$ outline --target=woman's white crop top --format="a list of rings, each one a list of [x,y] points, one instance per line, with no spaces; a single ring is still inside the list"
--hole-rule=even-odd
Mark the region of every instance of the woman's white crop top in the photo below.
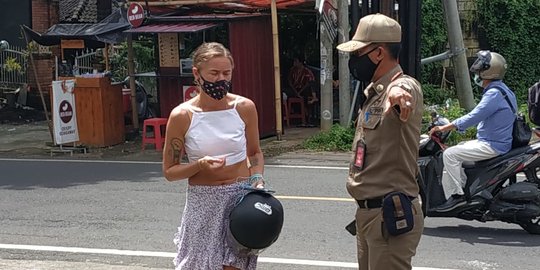
[[[220,158],[224,157],[226,166],[235,164],[246,159],[246,148],[245,125],[236,108],[238,97],[234,103],[233,108],[225,110],[202,112],[189,109],[192,113],[191,123],[185,135],[185,151],[190,162],[194,162],[205,156],[210,156]]]

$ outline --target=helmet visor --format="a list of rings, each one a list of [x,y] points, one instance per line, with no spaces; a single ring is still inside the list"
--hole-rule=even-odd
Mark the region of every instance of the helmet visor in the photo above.
[[[477,53],[477,58],[470,68],[470,72],[477,74],[481,72],[490,68],[491,56],[491,55],[490,51],[486,50],[482,50]]]

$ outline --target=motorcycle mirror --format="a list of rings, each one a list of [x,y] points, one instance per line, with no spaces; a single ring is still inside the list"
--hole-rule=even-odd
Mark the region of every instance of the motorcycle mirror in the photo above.
[[[9,49],[9,45],[8,41],[4,40],[1,40],[0,43],[0,52],[4,51],[5,50]]]

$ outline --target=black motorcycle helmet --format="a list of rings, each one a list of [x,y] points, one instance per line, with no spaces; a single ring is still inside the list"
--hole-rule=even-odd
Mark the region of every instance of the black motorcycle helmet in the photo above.
[[[244,195],[240,202],[234,208],[230,213],[227,239],[233,248],[243,255],[257,255],[276,241],[280,234],[283,224],[284,217],[283,208],[280,202],[273,196],[269,192],[262,191],[252,191]]]

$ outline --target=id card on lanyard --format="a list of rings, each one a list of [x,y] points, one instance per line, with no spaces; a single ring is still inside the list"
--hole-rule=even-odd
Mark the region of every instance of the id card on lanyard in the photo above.
[[[366,147],[365,143],[361,140],[358,140],[357,144],[356,145],[355,155],[354,164],[353,164],[357,169],[362,170],[364,166],[365,156]]]

